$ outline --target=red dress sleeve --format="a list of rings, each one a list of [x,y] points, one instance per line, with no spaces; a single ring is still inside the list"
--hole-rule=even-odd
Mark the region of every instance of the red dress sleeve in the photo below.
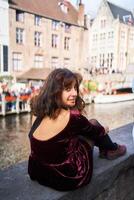
[[[104,136],[105,132],[105,131],[104,127],[99,124],[93,125],[86,117],[79,113],[76,114],[72,113],[73,117],[73,122],[72,120],[74,131],[75,133],[80,135],[85,136],[90,139],[93,140],[97,139],[99,137]]]

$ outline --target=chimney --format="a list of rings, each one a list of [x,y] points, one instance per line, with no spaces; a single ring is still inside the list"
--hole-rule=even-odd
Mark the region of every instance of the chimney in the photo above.
[[[69,9],[69,2],[70,4],[69,0],[61,0],[58,2],[58,6],[60,6],[61,11],[65,13],[66,15],[68,13]]]
[[[89,29],[91,24],[91,16],[89,14],[85,14],[87,15],[84,15],[84,26]]]
[[[85,7],[81,0],[80,0],[78,6],[78,23],[80,26],[84,26],[84,13]]]

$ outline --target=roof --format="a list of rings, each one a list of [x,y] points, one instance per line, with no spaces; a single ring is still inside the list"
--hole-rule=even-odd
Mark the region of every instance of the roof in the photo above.
[[[115,18],[119,18],[120,21],[125,22],[124,19],[125,16],[131,16],[132,23],[134,23],[134,18],[132,12],[124,8],[122,8],[112,3],[107,1],[109,7],[112,13],[114,18],[117,19]]]
[[[18,79],[31,80],[45,80],[49,74],[52,70],[48,68],[39,68],[41,69],[36,68],[33,68],[29,69],[29,70],[25,72],[21,75],[17,77]]]
[[[47,18],[54,19],[56,20],[65,22],[71,24],[79,26],[78,25],[78,12],[72,4],[66,0],[67,1],[63,0],[9,0],[9,7],[12,8],[21,10],[27,12],[39,15]],[[64,3],[68,8],[68,12],[66,13],[62,11],[60,4],[62,4]]]

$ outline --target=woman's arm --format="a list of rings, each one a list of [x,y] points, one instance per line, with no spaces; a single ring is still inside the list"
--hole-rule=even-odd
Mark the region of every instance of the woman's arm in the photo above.
[[[105,129],[97,120],[93,119],[89,121],[86,117],[80,114],[81,115],[75,115],[75,119],[73,125],[74,129],[75,127],[76,134],[79,134],[85,136],[87,137],[85,138],[94,139],[105,135],[107,130],[105,130]]]

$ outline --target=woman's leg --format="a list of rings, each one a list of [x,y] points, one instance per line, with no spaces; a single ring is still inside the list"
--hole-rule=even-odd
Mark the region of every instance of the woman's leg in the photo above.
[[[94,142],[97,147],[99,147],[99,156],[102,158],[111,159],[115,159],[125,154],[126,152],[126,146],[124,145],[119,145],[115,143],[113,143],[113,142],[109,136],[110,135],[106,134],[100,137],[96,138]],[[101,126],[102,128],[102,126],[97,120],[93,119],[89,121],[91,122],[89,123],[91,123],[97,126]]]
[[[96,138],[94,142],[95,146],[99,147],[100,151],[101,149],[112,150],[116,150],[117,149],[117,145],[118,144],[114,143],[113,142],[107,133],[103,136],[97,138],[97,140]],[[103,126],[95,119],[92,119],[88,121],[90,122],[90,123],[96,126],[101,127]]]

